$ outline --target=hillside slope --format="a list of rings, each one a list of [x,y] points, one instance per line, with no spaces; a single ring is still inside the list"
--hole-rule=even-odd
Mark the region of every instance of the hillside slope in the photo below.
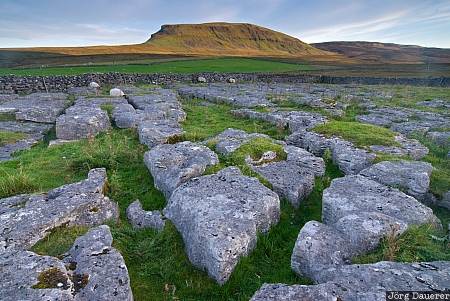
[[[242,23],[206,23],[202,24],[163,25],[159,31],[152,35],[150,39],[144,43],[140,44],[112,46],[68,47],[48,47],[0,49],[0,51],[29,52],[37,52],[50,54],[77,55],[136,54],[172,55],[193,56],[241,56],[264,57],[280,57],[330,61],[337,60],[347,60],[341,55],[314,48],[298,39],[279,32],[255,25]]]
[[[411,45],[403,45],[390,43],[368,42],[350,42],[339,41],[335,42],[328,42],[311,44],[312,46],[324,50],[339,53],[346,56],[346,57],[374,63],[390,63],[413,64],[431,63],[435,64],[439,64],[443,63],[450,64],[450,49],[436,48],[430,48]]]

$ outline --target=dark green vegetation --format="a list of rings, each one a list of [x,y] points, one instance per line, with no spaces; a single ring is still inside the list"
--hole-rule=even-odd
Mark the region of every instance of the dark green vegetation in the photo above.
[[[39,281],[35,286],[34,284],[33,288],[40,289],[57,288],[59,283],[62,283],[64,288],[67,289],[67,282],[68,280],[65,274],[57,268],[52,268],[45,271],[38,275],[38,281]]]
[[[110,72],[133,73],[185,73],[208,72],[279,72],[302,71],[312,70],[312,68],[304,63],[289,63],[265,60],[261,59],[237,58],[216,58],[214,59],[182,60],[155,62],[144,64],[99,65],[79,66],[54,67],[32,68],[27,69],[17,68],[0,68],[0,75],[7,75],[11,74],[20,75],[48,76],[49,75],[74,75],[86,73],[105,73]]]
[[[125,211],[128,205],[136,199],[140,199],[145,210],[163,209],[166,202],[162,194],[154,188],[151,177],[142,160],[146,147],[140,144],[135,131],[114,129],[108,134],[103,134],[93,139],[48,148],[44,141],[29,151],[20,153],[15,160],[0,164],[0,198],[21,193],[46,191],[55,187],[84,179],[90,169],[97,167],[107,167],[109,183],[108,195],[119,204],[121,212],[119,224],[111,224],[115,247],[119,249],[125,259],[129,272],[135,300],[248,300],[263,283],[307,284],[309,280],[298,277],[290,268],[290,258],[299,230],[309,220],[321,220],[321,206],[322,192],[330,183],[332,179],[344,175],[331,163],[329,153],[325,155],[327,167],[325,176],[317,179],[314,190],[298,209],[294,209],[289,203],[283,200],[280,222],[265,235],[260,235],[256,249],[247,257],[242,259],[225,286],[219,286],[203,272],[194,268],[186,256],[181,237],[172,224],[168,223],[162,233],[151,230],[133,230],[125,218]],[[183,126],[187,134],[181,139],[200,141],[214,136],[227,128],[234,128],[266,134],[273,138],[281,139],[287,134],[285,130],[264,122],[236,118],[230,113],[231,107],[223,104],[205,104],[199,100],[185,100],[183,104],[188,117]],[[421,260],[448,259],[445,242],[431,238],[430,233],[438,238],[444,237],[442,233],[428,227],[413,228],[398,239],[384,242],[376,253],[359,258],[360,263],[388,258],[410,261],[416,258]],[[34,246],[33,250],[41,254],[59,256],[69,249],[76,237],[85,232],[85,228],[70,228],[60,227]],[[278,145],[264,139],[259,139],[241,147],[235,155],[226,158],[222,157],[218,168],[235,164],[243,169],[243,160],[248,153],[256,159],[266,150],[276,151],[282,159],[283,153]],[[372,128],[364,129],[365,136],[361,137],[355,130],[349,131],[341,125],[349,123],[334,121],[335,127],[348,134],[348,138],[368,145],[374,144],[372,139],[381,139]],[[448,177],[448,166],[445,160],[444,151],[430,147],[431,154],[427,159]],[[444,224],[450,222],[450,214],[447,210],[433,208]],[[442,173],[431,183],[442,190],[449,185],[441,180]],[[350,115],[346,122],[353,122]]]
[[[10,144],[22,139],[26,138],[26,134],[14,132],[2,131],[0,129],[0,147],[6,145],[6,144]]]

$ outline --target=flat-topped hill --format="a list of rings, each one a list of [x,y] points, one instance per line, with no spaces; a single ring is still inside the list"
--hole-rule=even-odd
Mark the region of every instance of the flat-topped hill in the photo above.
[[[256,56],[294,56],[298,57],[309,56],[325,56],[332,55],[330,52],[318,49],[298,39],[280,32],[259,26],[245,23],[222,23],[187,24],[169,25],[163,25],[160,30],[151,36],[151,38],[144,44],[159,49],[164,49],[171,52],[178,52],[194,54],[211,55],[233,55]]]
[[[135,54],[173,55],[186,56],[229,56],[252,57],[273,57],[300,58],[308,60],[322,60],[331,61],[348,59],[341,55],[316,48],[294,37],[269,29],[255,25],[243,23],[205,23],[203,24],[191,24],[163,25],[159,31],[151,35],[149,40],[140,44],[109,46],[104,45],[98,46],[76,47],[44,47],[0,49],[3,52],[25,53],[36,52],[48,55],[52,54],[67,55],[102,55]]]

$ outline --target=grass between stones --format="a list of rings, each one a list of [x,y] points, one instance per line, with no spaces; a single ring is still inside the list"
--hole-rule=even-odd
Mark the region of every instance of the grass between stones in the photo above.
[[[316,126],[313,130],[316,132],[323,134],[328,137],[333,136],[339,136],[346,140],[353,142],[356,146],[362,147],[374,145],[399,146],[398,142],[396,142],[394,138],[397,134],[389,129],[373,125],[350,121],[332,120],[326,123]]]
[[[4,131],[0,130],[0,147],[1,147],[7,144],[11,144],[16,142],[27,137],[27,135],[23,133],[14,132]]]
[[[326,156],[327,168],[324,177],[316,179],[315,187],[310,196],[295,210],[286,200],[282,201],[280,222],[265,235],[260,235],[256,247],[248,257],[242,258],[228,282],[220,287],[203,272],[193,267],[185,254],[182,238],[170,221],[162,232],[150,230],[133,230],[126,219],[125,210],[132,201],[140,199],[145,210],[163,209],[166,202],[162,194],[154,188],[152,179],[143,162],[143,157],[146,147],[140,144],[135,131],[114,129],[110,133],[100,135],[96,138],[48,148],[44,142],[18,155],[16,160],[0,163],[0,197],[30,192],[40,192],[86,178],[88,170],[97,167],[107,167],[109,183],[108,196],[120,204],[120,223],[111,225],[115,247],[122,253],[128,268],[135,300],[248,300],[263,283],[309,284],[309,280],[297,276],[290,268],[290,258],[298,233],[303,225],[310,220],[321,220],[322,193],[332,179],[343,175],[331,162],[329,155]],[[199,100],[184,101],[184,108],[188,115],[183,125],[186,132],[184,139],[199,141],[213,136],[230,127],[267,134],[280,140],[287,132],[264,122],[234,118],[228,105],[205,105]],[[59,227],[32,248],[38,253],[59,256],[68,250],[75,238],[83,233],[86,229]],[[427,231],[408,255],[408,246],[415,242],[415,236],[421,233],[412,232],[407,238],[398,240],[399,247],[394,259],[402,260],[418,256],[432,260],[446,251],[428,243]],[[443,222],[450,221],[450,214],[445,209],[435,210]],[[243,146],[244,153],[253,153],[254,149]],[[267,144],[261,142],[259,150],[266,149]],[[231,159],[241,162],[241,157]],[[431,240],[435,245],[442,242]],[[221,161],[224,165],[234,163]],[[385,251],[378,251],[384,257]]]

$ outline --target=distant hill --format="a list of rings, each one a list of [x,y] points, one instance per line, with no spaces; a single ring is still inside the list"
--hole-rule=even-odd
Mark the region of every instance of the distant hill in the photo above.
[[[329,42],[310,44],[313,46],[320,49],[341,54],[349,58],[360,60],[373,63],[390,63],[413,64],[427,63],[438,64],[443,63],[450,64],[450,49],[421,47],[412,45],[403,45],[390,43],[368,42],[349,42],[340,41],[336,42]]]
[[[29,52],[39,52],[44,54],[81,55],[143,54],[166,55],[195,56],[230,56],[253,57],[270,57],[299,58],[307,60],[331,61],[340,60],[347,60],[344,56],[315,48],[294,37],[256,25],[241,23],[222,23],[163,25],[159,31],[153,34],[149,40],[141,44],[113,46],[65,47],[48,47],[0,49],[0,52],[9,51],[24,53]]]

